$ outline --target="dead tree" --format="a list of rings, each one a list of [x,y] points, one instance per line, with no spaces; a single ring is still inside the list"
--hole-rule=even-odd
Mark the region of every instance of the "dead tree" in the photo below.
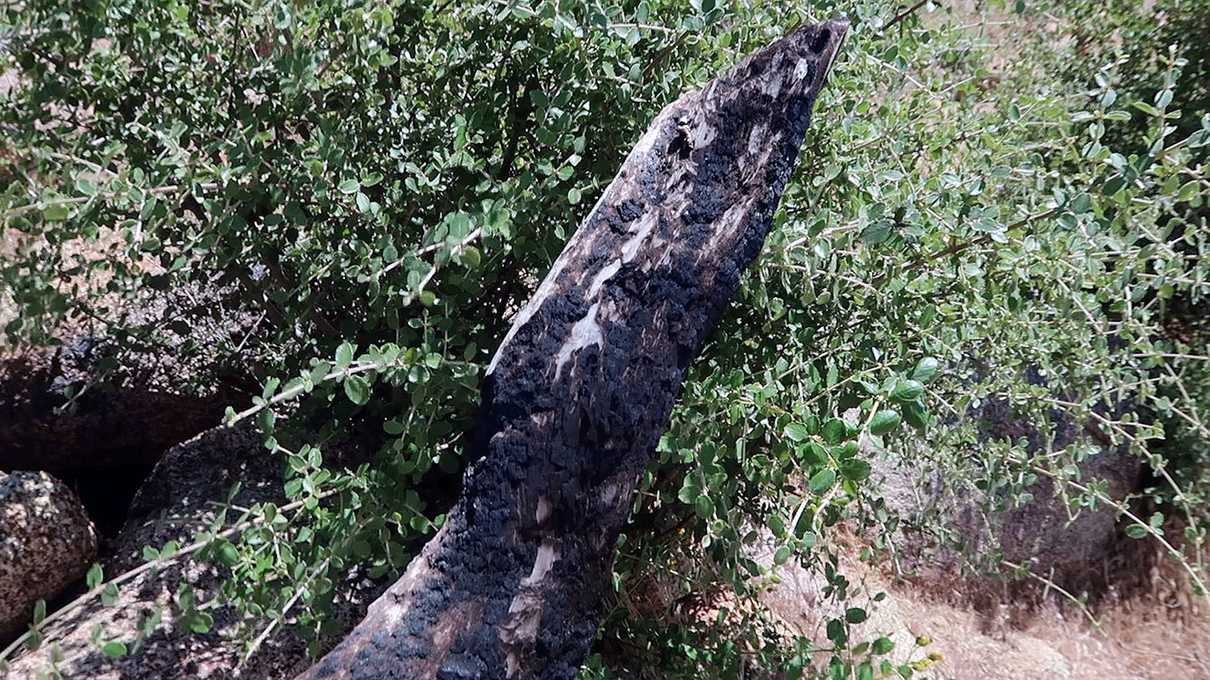
[[[633,149],[618,174],[568,244],[499,347],[484,379],[480,425],[461,497],[438,532],[395,585],[371,607],[363,623],[301,678],[572,678],[577,672],[599,626],[617,537],[625,521],[633,490],[664,429],[685,373],[739,285],[742,271],[757,256],[798,156],[814,102],[848,26],[844,20],[803,27],[746,59],[729,73],[667,105]]]

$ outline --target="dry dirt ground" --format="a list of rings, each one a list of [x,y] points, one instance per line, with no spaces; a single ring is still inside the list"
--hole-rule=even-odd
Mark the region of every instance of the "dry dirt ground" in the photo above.
[[[1083,680],[1125,679],[1210,678],[1210,619],[1205,613],[1173,612],[1160,602],[1131,602],[1101,613],[1099,632],[1075,609],[1051,605],[1035,613],[1034,620],[1020,629],[971,610],[921,598],[918,593],[892,591],[891,597],[901,612],[910,612],[911,627],[934,639],[931,649],[945,655],[936,668],[936,677],[969,680],[985,679],[1064,678]]]
[[[941,653],[942,659],[918,677],[959,680],[1125,680],[1210,679],[1210,600],[1192,598],[1175,565],[1157,560],[1127,597],[1105,596],[1088,614],[1052,591],[1034,598],[1033,604],[1012,606],[1013,597],[988,597],[989,586],[953,577],[926,577],[907,581],[857,561],[857,543],[842,548],[841,571],[866,598],[884,591],[884,600],[866,605],[861,594],[846,605],[862,604],[871,617],[852,631],[851,640],[864,642],[885,634],[896,643],[892,658],[898,663],[921,659],[926,653]],[[795,633],[807,636],[828,647],[824,629],[827,619],[842,614],[842,607],[825,597],[823,580],[790,563],[780,569],[781,582],[762,597],[769,609]],[[923,635],[932,640],[926,648],[918,647],[915,641]],[[982,591],[981,602],[973,602],[972,592]]]

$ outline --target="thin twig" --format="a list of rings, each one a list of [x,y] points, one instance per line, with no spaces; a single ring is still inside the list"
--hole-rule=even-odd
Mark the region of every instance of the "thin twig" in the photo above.
[[[274,617],[266,627],[251,644],[243,658],[236,668],[242,668],[247,661],[253,656],[297,602],[307,587],[329,563],[331,558],[329,557],[314,566],[310,572],[301,583],[297,584],[295,592],[287,602],[278,616]]]
[[[928,0],[919,0],[916,4],[900,13],[893,18],[881,29],[884,31],[890,28],[913,14],[930,1]]]

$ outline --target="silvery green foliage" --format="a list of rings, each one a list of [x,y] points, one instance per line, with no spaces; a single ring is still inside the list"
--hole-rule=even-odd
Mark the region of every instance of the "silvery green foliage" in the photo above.
[[[617,604],[588,673],[621,672],[628,663],[664,668],[663,677],[759,668],[841,677],[910,674],[929,665],[921,650],[891,649],[889,640],[849,639],[874,602],[840,574],[829,530],[844,522],[869,538],[868,559],[891,559],[897,519],[880,500],[858,441],[874,437],[902,460],[937,465],[949,479],[1023,501],[1038,477],[1057,479],[1073,510],[1122,504],[1129,532],[1156,541],[1203,583],[1207,416],[1204,336],[1172,327],[1207,303],[1206,159],[1208,112],[1182,110],[1183,46],[1152,45],[1143,87],[1131,62],[1109,47],[1091,56],[1058,37],[1075,26],[1057,3],[989,3],[1003,25],[928,4],[901,15],[884,3],[860,0],[814,3],[512,0],[363,2],[121,1],[89,3],[36,0],[0,11],[5,43],[0,68],[18,71],[18,85],[0,97],[0,124],[6,140],[0,214],[9,255],[0,264],[1,294],[21,311],[4,330],[13,341],[47,342],[65,316],[121,338],[125,329],[102,323],[140,290],[222,281],[233,305],[264,319],[247,341],[218,349],[256,391],[228,419],[254,418],[288,466],[289,514],[257,505],[250,528],[199,551],[233,568],[224,599],[249,615],[249,640],[283,611],[313,633],[325,632],[333,581],[358,566],[377,578],[399,573],[452,501],[483,365],[515,313],[659,107],[795,25],[843,11],[854,25],[817,112],[800,168],[766,248],[722,328],[696,367],[640,492],[616,567]],[[1088,447],[1024,447],[1006,440],[973,456],[967,413],[989,399],[1003,400],[1045,433],[1056,411],[1089,424],[1148,463],[1161,515],[1142,514],[1077,476]],[[767,569],[751,558],[752,547],[772,536],[775,563],[798,559],[822,575],[847,611],[812,640],[787,638],[754,603]],[[324,466],[324,440],[351,431],[385,441],[376,461],[352,471]],[[1078,25],[1107,35],[1121,17],[1108,11]],[[1165,447],[1161,422],[1180,430],[1181,456]],[[971,359],[995,369],[972,379]],[[1053,390],[1025,379],[1040,370]]]

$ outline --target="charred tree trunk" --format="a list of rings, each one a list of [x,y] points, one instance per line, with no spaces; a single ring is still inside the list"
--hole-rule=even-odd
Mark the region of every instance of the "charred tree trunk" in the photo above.
[[[617,537],[626,518],[632,492],[663,430],[686,370],[739,285],[742,271],[758,254],[797,159],[813,103],[848,26],[842,19],[802,28],[753,55],[728,74],[666,106],[634,148],[619,173],[569,243],[500,346],[486,374],[475,461],[466,474],[463,494],[442,528],[393,587],[371,607],[366,619],[303,678],[572,678],[586,655],[600,620]]]

